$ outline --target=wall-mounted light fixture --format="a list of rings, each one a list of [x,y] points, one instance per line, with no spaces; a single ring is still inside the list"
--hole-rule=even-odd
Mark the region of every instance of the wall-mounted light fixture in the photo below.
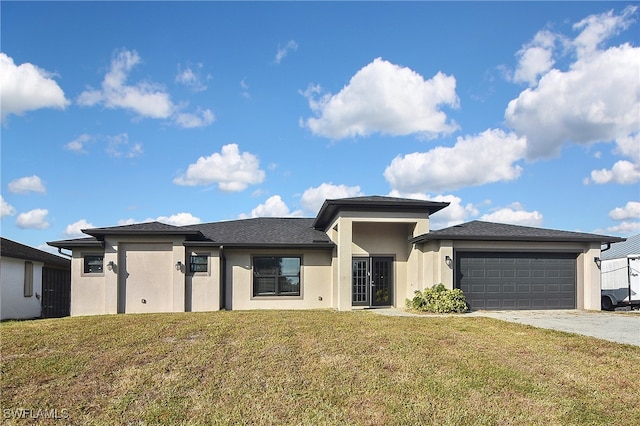
[[[446,255],[445,258],[445,263],[451,268],[453,264],[453,260],[450,256]]]
[[[594,257],[594,262],[599,269],[601,268],[601,261],[600,257]]]
[[[181,261],[177,261],[176,265],[175,266],[176,270],[181,271],[183,265]]]
[[[116,266],[116,265],[113,261],[109,261],[107,265],[107,269],[110,271],[113,271]]]

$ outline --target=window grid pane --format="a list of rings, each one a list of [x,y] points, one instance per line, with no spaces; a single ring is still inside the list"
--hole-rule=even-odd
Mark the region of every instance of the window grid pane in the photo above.
[[[253,257],[253,264],[254,287],[253,292],[253,296],[300,296],[300,285],[301,257]]]
[[[190,272],[208,272],[208,255],[191,255],[190,258]]]
[[[86,255],[84,258],[84,273],[103,273],[103,255]]]

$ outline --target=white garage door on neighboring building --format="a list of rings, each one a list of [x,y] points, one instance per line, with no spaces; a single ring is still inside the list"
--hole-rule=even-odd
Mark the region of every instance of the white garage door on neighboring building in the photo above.
[[[473,310],[512,310],[535,309],[576,309],[576,254],[566,253],[456,252],[456,286],[464,292],[467,302]]]

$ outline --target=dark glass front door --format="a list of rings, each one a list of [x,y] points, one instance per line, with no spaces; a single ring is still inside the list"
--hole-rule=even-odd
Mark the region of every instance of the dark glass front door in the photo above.
[[[352,302],[353,306],[389,306],[393,305],[393,257],[372,257],[370,258],[354,258],[352,262]]]

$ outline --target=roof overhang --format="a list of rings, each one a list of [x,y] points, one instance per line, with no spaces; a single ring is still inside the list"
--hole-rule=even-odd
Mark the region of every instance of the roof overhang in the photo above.
[[[81,239],[63,240],[57,241],[47,242],[48,245],[54,247],[61,249],[66,249],[71,250],[75,248],[80,248],[84,247],[91,248],[104,248],[104,241],[97,240],[96,238],[83,238]]]
[[[356,198],[336,199],[328,199],[324,202],[313,223],[313,228],[326,230],[341,211],[360,211],[408,213],[422,214],[426,213],[430,215],[448,206],[451,203],[387,197],[354,197]]]
[[[625,241],[624,238],[605,235],[523,226],[480,221],[476,220],[447,228],[420,235],[410,239],[410,243],[417,244],[434,241],[450,240],[508,242],[530,242],[587,243],[609,244],[615,242]]]
[[[617,237],[607,237],[611,239],[616,238],[615,240],[605,240],[596,238],[592,239],[575,237],[568,237],[564,238],[560,237],[524,236],[478,236],[438,235],[431,236],[428,234],[424,234],[408,240],[413,244],[418,244],[430,241],[452,240],[479,241],[490,241],[497,242],[502,241],[525,242],[574,242],[579,243],[592,242],[603,243],[624,241],[624,239],[617,239]]]
[[[173,230],[129,230],[125,231],[116,228],[112,229],[107,229],[104,228],[100,229],[90,229],[82,230],[83,233],[90,235],[99,239],[102,237],[109,235],[130,235],[153,236],[165,236],[169,235],[174,236],[197,237],[202,237],[202,233],[200,231],[192,230],[179,230],[181,229]]]
[[[332,242],[323,242],[321,243],[310,243],[306,244],[302,243],[284,243],[280,244],[274,243],[233,243],[210,245],[207,247],[219,247],[237,249],[262,249],[285,250],[296,250],[300,249],[311,250],[331,250],[335,248],[335,244]],[[185,247],[204,247],[208,245],[202,245],[195,242],[195,244],[191,244],[191,242],[185,242]]]

